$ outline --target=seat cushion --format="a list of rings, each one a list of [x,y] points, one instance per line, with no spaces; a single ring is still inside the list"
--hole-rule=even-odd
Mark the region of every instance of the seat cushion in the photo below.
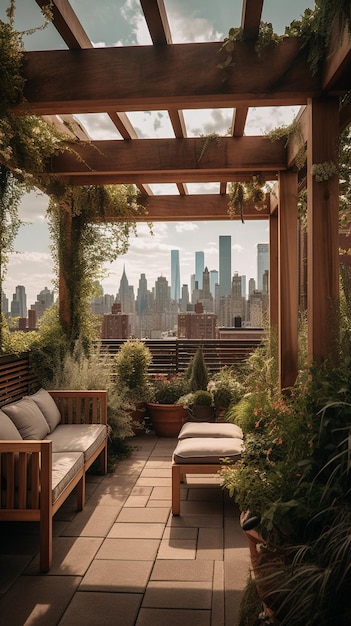
[[[191,437],[199,438],[200,437],[224,437],[241,438],[243,437],[243,433],[240,427],[234,424],[228,423],[223,423],[189,422],[184,424],[179,434],[178,439],[183,439]]]
[[[98,448],[101,443],[105,441],[107,434],[107,425],[85,424],[61,424],[56,427],[54,431],[44,438],[52,441],[52,448],[53,452],[82,452],[84,455],[84,462],[87,462]]]
[[[23,439],[42,440],[50,432],[48,423],[37,405],[31,398],[27,396],[18,401],[2,407],[3,412],[9,416],[18,430]]]
[[[48,391],[42,388],[35,393],[29,396],[28,397],[34,401],[37,405],[43,414],[49,426],[50,432],[52,432],[55,428],[61,421],[61,415],[57,405],[52,397]]]
[[[223,464],[225,458],[234,462],[240,458],[243,442],[241,438],[227,437],[190,437],[179,441],[173,454],[173,462],[179,464]]]
[[[72,480],[84,467],[84,455],[80,452],[69,452],[57,453],[58,452],[52,454],[52,503],[55,503],[66,487]]]

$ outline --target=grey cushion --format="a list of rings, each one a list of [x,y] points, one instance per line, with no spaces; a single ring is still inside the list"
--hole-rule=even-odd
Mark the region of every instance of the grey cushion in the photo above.
[[[52,441],[52,448],[53,452],[83,452],[85,461],[89,460],[101,443],[106,439],[107,429],[107,425],[85,424],[73,424],[65,425],[61,424],[56,427],[54,431],[45,438]]]
[[[232,461],[237,461],[240,457],[243,444],[242,439],[238,438],[226,437],[222,438],[218,437],[205,437],[194,438],[190,437],[179,441],[173,455],[173,461],[178,464],[223,464],[223,459],[228,459]]]
[[[7,414],[0,410],[0,440],[20,440],[22,439],[21,435],[13,422]]]
[[[10,417],[23,439],[28,439],[39,440],[44,439],[49,432],[49,426],[44,416],[35,402],[28,397],[25,397],[18,401],[2,407],[2,410]]]
[[[63,453],[52,453],[52,503],[54,503],[59,497],[65,488],[71,481],[82,469],[84,465],[84,457],[83,453],[75,452],[67,452]]]
[[[57,405],[52,397],[47,390],[42,388],[37,392],[28,397],[35,402],[43,414],[49,426],[50,432],[52,432],[61,421],[61,415]]]
[[[190,437],[222,437],[243,438],[243,432],[239,426],[229,423],[187,422],[189,423],[184,424],[179,434],[178,439],[184,439]]]

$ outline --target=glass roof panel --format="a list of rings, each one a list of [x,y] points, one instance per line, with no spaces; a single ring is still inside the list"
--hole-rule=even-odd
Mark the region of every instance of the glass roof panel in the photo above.
[[[213,183],[187,183],[186,185],[188,190],[190,194],[218,194],[219,192],[219,188],[220,184],[212,182]]]
[[[168,111],[139,111],[127,112],[127,115],[131,122],[139,138],[174,138],[174,132],[170,120]]]
[[[172,183],[161,183],[157,184],[149,184],[149,186],[152,191],[155,195],[179,195],[179,192],[177,187],[176,184]]]
[[[98,0],[71,0],[70,2],[86,32],[95,47],[131,46],[140,45],[152,45],[151,39],[139,0]]]
[[[241,21],[241,2],[234,2],[231,0],[221,0],[219,3],[212,0],[164,0],[172,37],[173,43],[201,42],[210,41],[222,41],[227,34],[231,26],[239,26]]]
[[[276,128],[290,125],[301,107],[299,106],[281,106],[277,107],[249,107],[244,134],[248,136],[255,136],[264,135]]]
[[[117,129],[109,117],[106,113],[91,113],[87,114],[75,114],[74,117],[84,128],[89,136],[93,140],[105,140],[122,139],[122,137]]]
[[[224,108],[222,109],[204,109],[184,110],[183,113],[188,137],[196,137],[216,133],[223,136],[229,134],[232,122],[233,112],[233,108]]]

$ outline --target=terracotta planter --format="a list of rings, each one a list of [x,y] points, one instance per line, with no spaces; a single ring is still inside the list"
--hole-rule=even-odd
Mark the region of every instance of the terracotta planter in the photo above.
[[[189,421],[202,422],[213,422],[215,419],[215,409],[213,406],[192,404],[188,409]]]
[[[145,434],[144,422],[146,414],[146,408],[145,403],[141,403],[137,405],[135,410],[131,411],[132,425],[133,431],[135,435],[139,436]]]
[[[147,403],[147,411],[150,418],[155,435],[161,437],[177,437],[184,422],[187,420],[188,416],[187,409],[180,405],[169,404]]]

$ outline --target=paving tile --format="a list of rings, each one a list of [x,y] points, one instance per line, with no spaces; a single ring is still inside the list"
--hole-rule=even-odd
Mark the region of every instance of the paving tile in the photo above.
[[[0,607],[1,623],[5,626],[50,626],[59,624],[60,619],[72,598],[81,580],[81,577],[69,576],[21,576],[11,588],[6,595],[0,599]]]
[[[141,472],[140,477],[143,478],[151,477],[160,478],[171,478],[171,468],[146,468]]]
[[[23,572],[30,562],[32,557],[30,555],[10,554],[0,554],[0,595],[6,593],[14,583],[17,579]]]
[[[117,522],[159,522],[166,523],[168,519],[169,515],[169,510],[164,508],[147,508],[143,509],[135,508],[129,508],[127,509],[122,509],[117,518]]]
[[[182,508],[183,504],[182,502],[181,507],[181,514],[178,516],[172,516],[172,517],[169,523],[171,526],[178,527],[203,527],[212,528],[217,527],[222,528],[223,521],[222,519],[222,515],[218,514],[209,515],[187,514],[183,514]]]
[[[115,507],[100,505],[96,507],[89,506],[85,506],[85,507],[82,511],[78,512],[74,518],[70,523],[66,524],[65,528],[61,533],[62,536],[79,536],[102,537],[106,537],[118,514],[121,507]]]
[[[243,594],[243,590],[246,585],[250,565],[249,562],[249,554],[248,549],[238,549],[236,552],[236,557],[234,561],[228,560],[224,560],[224,582],[225,596],[226,618],[225,626],[232,626],[233,623],[237,623],[239,614],[240,604]]]
[[[145,468],[161,468],[159,469],[171,468],[171,459],[167,460],[148,460],[145,465]]]
[[[166,526],[164,530],[163,538],[174,539],[197,539],[198,533],[198,529],[194,528]]]
[[[83,576],[87,570],[98,551],[103,541],[103,538],[81,537],[74,538],[66,537],[58,537],[53,543],[53,551],[52,566],[46,576],[55,576],[59,575],[70,576]],[[30,564],[26,570],[26,574],[40,574],[39,554]]]
[[[59,623],[59,626],[92,626],[112,624],[118,624],[118,626],[134,626],[142,598],[142,594],[132,593],[83,592],[79,591],[75,595]]]
[[[161,541],[161,542],[157,556],[158,559],[195,559],[196,553],[196,540],[188,539],[165,539]]]
[[[199,501],[194,501],[187,499],[182,505],[182,514],[201,514],[205,516],[209,514],[220,514],[223,520],[222,511],[222,503],[203,500]]]
[[[164,531],[164,525],[160,523],[115,523],[112,527],[108,535],[108,538],[132,538],[155,539],[161,539],[163,535]]]
[[[163,508],[167,508],[168,511],[170,511],[171,507],[171,499],[167,500],[152,500],[150,498],[147,504],[147,507],[156,508],[158,507]]]
[[[136,485],[131,491],[131,495],[135,496],[136,495],[150,496],[152,494],[153,488],[152,486],[144,486]]]
[[[189,561],[180,560],[176,559],[160,560],[157,559],[151,574],[150,580],[177,581],[188,581],[211,582],[214,572],[214,565],[213,561],[204,561],[200,562],[195,560]]]
[[[224,538],[223,536],[223,528],[200,528],[198,538],[196,559],[210,559],[220,561],[224,560],[223,542]]]
[[[123,506],[127,508],[130,507],[130,508],[137,507],[144,507],[148,504],[149,496],[135,496],[131,495],[126,501]]]
[[[171,488],[171,477],[166,478],[162,477],[140,477],[137,481],[137,486],[158,486],[167,487]]]
[[[167,609],[152,609],[142,608],[139,613],[137,621],[135,626],[165,626],[167,623],[167,626],[211,626],[211,618],[210,611],[200,610]]]
[[[212,582],[162,581],[150,581],[147,587],[144,597],[142,607],[155,608],[171,608],[210,609],[212,598]]]
[[[171,499],[171,490],[168,486],[164,487],[160,486],[155,486],[152,490],[150,497],[151,500],[165,500],[170,501]]]
[[[103,541],[100,549],[96,555],[96,559],[132,560],[155,560],[160,541],[155,539],[149,539],[108,538]]]
[[[211,622],[211,626],[225,626],[225,605],[224,582],[224,563],[220,561],[215,561],[214,566],[213,586],[212,593],[212,601]],[[232,626],[238,623],[236,619],[232,621]]]
[[[87,591],[135,593],[144,593],[147,585],[153,564],[153,560],[146,561],[116,560],[94,560],[80,584],[79,591]]]
[[[202,487],[198,487],[193,485],[189,488],[188,495],[188,499],[199,501],[203,500],[215,502],[223,502],[223,490],[218,488],[217,486],[213,487],[211,485],[204,488]]]

